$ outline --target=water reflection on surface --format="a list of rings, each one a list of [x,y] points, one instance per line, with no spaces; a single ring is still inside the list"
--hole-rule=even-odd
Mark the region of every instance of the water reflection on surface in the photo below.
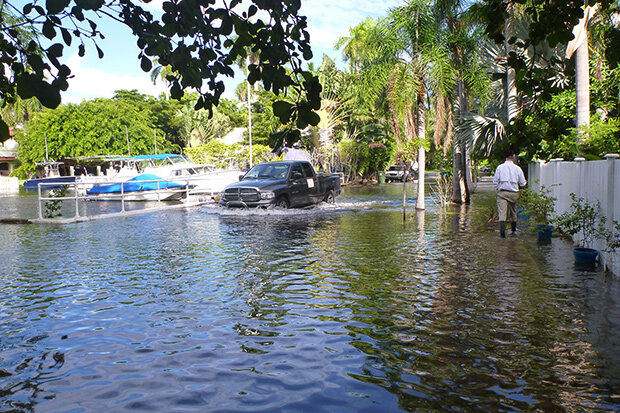
[[[539,246],[527,231],[501,241],[494,229],[486,227],[491,196],[478,195],[473,206],[440,211],[428,200],[426,213],[409,210],[406,224],[401,218],[399,184],[376,188],[348,188],[337,207],[314,210],[248,213],[205,207],[188,212],[173,211],[122,219],[56,227],[5,225],[0,241],[0,410],[75,411],[124,410],[379,411],[418,410],[618,410],[620,406],[620,281],[600,272],[574,269],[569,245],[557,238],[550,246]]]

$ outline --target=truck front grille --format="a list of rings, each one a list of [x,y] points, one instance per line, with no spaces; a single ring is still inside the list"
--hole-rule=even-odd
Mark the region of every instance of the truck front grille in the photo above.
[[[252,188],[233,188],[225,190],[225,200],[230,202],[231,201],[254,202],[258,202],[260,199],[260,194],[256,189]]]

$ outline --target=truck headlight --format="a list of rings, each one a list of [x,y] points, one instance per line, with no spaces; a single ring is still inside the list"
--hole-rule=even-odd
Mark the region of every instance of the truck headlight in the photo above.
[[[260,198],[263,199],[271,199],[275,198],[275,193],[271,191],[260,192]]]

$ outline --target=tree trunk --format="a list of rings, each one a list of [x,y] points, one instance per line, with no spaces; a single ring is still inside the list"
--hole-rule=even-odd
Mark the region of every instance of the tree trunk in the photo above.
[[[588,46],[587,31],[585,31],[585,40],[576,50],[575,56],[576,60],[576,124],[578,130],[577,137],[577,146],[579,149],[580,140],[580,136],[583,132],[583,129],[589,127],[590,123],[590,119],[589,74],[589,53]]]
[[[506,89],[507,117],[508,123],[518,115],[517,93],[516,84],[516,74],[514,69],[507,64],[506,67]],[[508,19],[506,21],[506,32],[505,36],[506,38],[505,43],[506,57],[508,57],[513,48],[508,41],[510,38],[514,36],[514,11],[515,5],[509,2],[507,8],[509,15]]]
[[[425,210],[425,190],[424,186],[425,166],[425,149],[423,145],[420,145],[418,152],[418,175],[417,194],[416,209],[421,210]],[[424,93],[419,93],[417,100],[417,135],[419,139],[423,140],[425,136],[425,118]]]
[[[453,187],[452,202],[459,203],[465,203],[469,202],[470,198],[467,175],[468,174],[466,150],[462,144],[455,139],[454,141],[453,162]],[[467,100],[464,85],[461,78],[457,82],[458,112],[467,111]]]

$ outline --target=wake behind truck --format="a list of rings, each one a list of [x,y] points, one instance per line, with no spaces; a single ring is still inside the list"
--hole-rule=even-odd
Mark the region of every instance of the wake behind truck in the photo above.
[[[220,205],[231,207],[276,207],[285,209],[309,206],[322,202],[335,203],[335,197],[340,194],[340,175],[333,174],[316,173],[310,163],[306,161],[281,161],[257,164],[241,177],[239,181],[228,185],[221,194]]]

